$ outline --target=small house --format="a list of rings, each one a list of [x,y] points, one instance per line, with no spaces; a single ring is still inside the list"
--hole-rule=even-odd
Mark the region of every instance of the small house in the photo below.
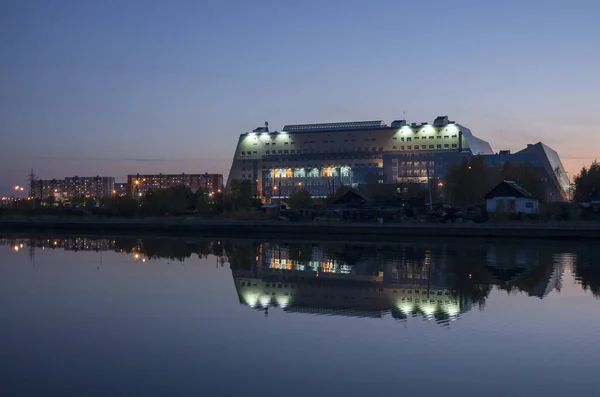
[[[486,209],[488,213],[530,214],[535,214],[539,212],[539,200],[533,197],[532,194],[513,181],[503,181],[489,192],[485,195],[486,205]]]

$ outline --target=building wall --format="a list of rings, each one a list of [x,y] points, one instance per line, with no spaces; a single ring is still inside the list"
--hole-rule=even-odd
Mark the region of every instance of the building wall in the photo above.
[[[403,154],[421,157],[428,157],[436,153],[451,153],[470,152],[470,142],[476,145],[479,152],[492,153],[488,143],[473,137],[468,129],[458,124],[430,125],[432,124],[415,124],[393,127],[385,126],[365,128],[331,129],[324,128],[314,131],[301,130],[273,132],[260,131],[242,134],[238,141],[229,176],[228,186],[232,180],[250,180],[257,195],[268,198],[279,195],[279,183],[285,192],[280,192],[283,197],[295,189],[306,188],[315,196],[328,195],[342,184],[350,185],[364,183],[368,180],[383,183],[387,180],[384,169],[384,155],[389,154]],[[424,177],[420,171],[419,177]]]
[[[44,199],[48,197],[57,195],[69,198],[79,196],[99,198],[111,196],[114,190],[114,177],[103,177],[99,176],[93,177],[79,177],[67,177],[63,179],[41,180],[35,180],[31,182],[31,196],[40,199]]]
[[[534,214],[539,212],[539,201],[534,199],[519,197],[496,197],[486,200],[486,208],[487,212],[494,213],[498,212],[517,213]]]
[[[194,192],[200,189],[205,189],[212,193],[219,192],[223,186],[223,174],[211,174],[205,173],[203,174],[166,174],[128,175],[127,184],[127,194],[136,197],[142,196],[151,189],[165,189],[177,186],[184,186],[189,188]]]

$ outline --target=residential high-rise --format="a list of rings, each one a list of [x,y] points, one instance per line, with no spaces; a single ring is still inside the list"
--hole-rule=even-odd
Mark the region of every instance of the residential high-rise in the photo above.
[[[113,177],[98,176],[94,177],[80,177],[77,176],[73,177],[69,177],[65,178],[64,187],[68,198],[81,196],[91,198],[91,197],[98,198],[112,196],[113,194],[115,182]]]
[[[195,192],[200,189],[204,189],[211,193],[219,192],[223,186],[223,174],[211,174],[207,173],[201,174],[183,174],[148,174],[142,175],[138,174],[132,175],[128,175],[127,180],[127,194],[134,197],[142,196],[151,189],[164,189],[179,186],[185,186]]]

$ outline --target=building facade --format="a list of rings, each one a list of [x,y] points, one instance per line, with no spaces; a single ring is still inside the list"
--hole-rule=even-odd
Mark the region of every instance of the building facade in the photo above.
[[[542,171],[553,191],[552,196],[557,200],[562,199],[568,188],[568,179],[556,152],[541,143],[534,145],[514,154],[495,154],[489,143],[477,137],[466,127],[450,120],[445,116],[439,116],[431,123],[408,123],[404,120],[393,121],[389,126],[381,121],[366,121],[318,124],[286,125],[282,131],[269,131],[268,125],[240,135],[227,182],[228,187],[232,180],[249,180],[252,184],[255,194],[263,199],[284,198],[299,189],[307,189],[315,198],[333,194],[340,185],[354,186],[377,183],[385,184],[415,182],[426,182],[427,178],[435,178],[442,182],[449,166],[465,157],[480,155],[485,156],[490,166],[511,160],[534,165]]]
[[[115,195],[120,197],[128,195],[127,194],[127,183],[125,182],[123,183],[115,183]]]
[[[63,179],[57,179],[45,180],[37,179],[31,181],[30,192],[30,196],[39,199],[44,199],[51,196],[58,198],[71,198],[75,197],[100,198],[110,196],[114,194],[114,177],[105,177],[101,176],[91,177],[76,177],[67,177]]]
[[[71,198],[76,197],[97,198],[108,197],[114,195],[115,185],[115,181],[114,177],[99,176],[91,177],[80,177],[76,176],[74,177],[67,177],[64,182],[65,186],[64,187],[67,197]]]
[[[127,194],[133,197],[137,197],[142,196],[150,190],[163,189],[179,186],[184,186],[195,192],[200,189],[204,189],[210,193],[215,193],[220,192],[223,186],[223,174],[211,174],[207,173],[201,174],[186,174],[150,174],[142,175],[138,174],[132,175],[128,175],[127,184]]]
[[[65,187],[65,181],[61,180],[53,179],[49,180],[33,179],[30,184],[30,197],[38,199],[45,199],[50,196],[55,197],[58,195],[64,195]]]

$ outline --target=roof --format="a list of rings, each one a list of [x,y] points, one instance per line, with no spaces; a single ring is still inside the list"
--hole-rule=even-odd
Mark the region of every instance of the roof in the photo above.
[[[364,203],[372,202],[373,200],[369,197],[365,195],[360,192],[353,190],[349,190],[337,199],[336,199],[334,204],[345,204],[349,202],[352,198],[357,198],[359,199]]]
[[[365,121],[345,122],[331,123],[311,124],[285,125],[282,131],[291,132],[307,132],[330,131],[336,130],[357,129],[366,129],[383,128],[387,127],[382,120],[378,120],[374,121]]]
[[[532,194],[513,181],[503,181],[484,196],[485,199],[489,199],[497,197],[514,197],[533,198]]]

